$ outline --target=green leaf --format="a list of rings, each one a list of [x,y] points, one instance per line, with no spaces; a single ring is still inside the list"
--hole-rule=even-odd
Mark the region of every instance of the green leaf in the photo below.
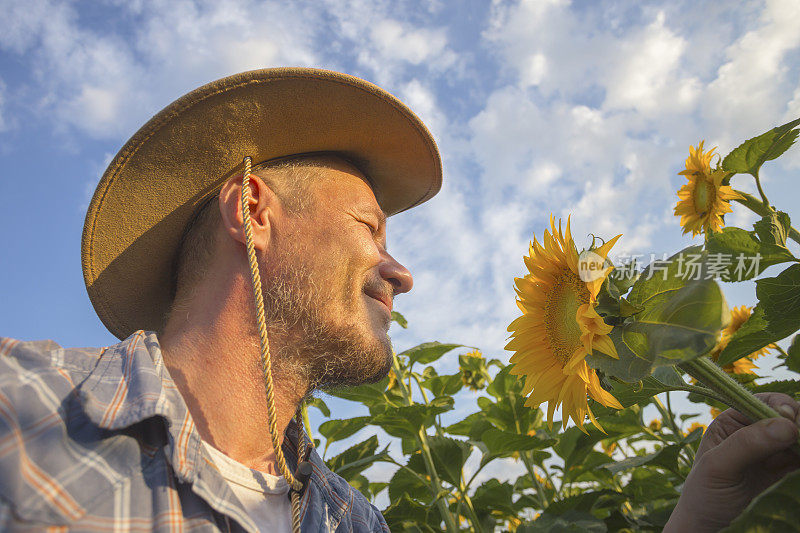
[[[646,336],[647,353],[636,353],[644,358],[652,360],[654,365],[673,365],[679,362],[693,359],[709,351],[716,343],[718,333],[730,319],[728,307],[719,285],[712,280],[692,281],[678,289],[671,289],[655,295],[643,302],[642,306],[644,310],[622,327]]]
[[[365,427],[370,421],[370,417],[365,416],[347,419],[331,420],[322,423],[319,427],[319,433],[326,438],[326,449],[329,444],[349,437]]]
[[[371,501],[373,495],[370,489],[370,483],[368,479],[362,475],[356,475],[347,480],[350,485],[364,495],[364,497]]]
[[[462,420],[444,428],[447,433],[469,437],[473,440],[479,440],[482,433],[493,426],[486,416],[485,412],[481,411],[469,415]]]
[[[411,499],[408,494],[403,494],[399,498],[390,500],[394,502],[386,509],[382,512],[391,531],[416,532],[423,532],[427,533],[435,531],[429,524],[438,526],[441,521],[436,506],[430,506],[421,504]]]
[[[756,280],[756,294],[759,300],[750,317],[736,332],[718,358],[718,363],[722,366],[729,364],[772,343],[787,337],[800,328],[800,264],[795,264],[786,269],[775,277]]]
[[[394,311],[391,311],[391,320],[395,322],[400,326],[406,330],[408,326],[408,323],[404,316],[398,312]]]
[[[550,504],[544,514],[562,515],[570,511],[578,511],[588,513],[601,509],[617,507],[622,502],[626,500],[625,495],[614,490],[602,489],[603,490],[589,491],[565,497]]]
[[[433,496],[429,478],[425,472],[424,462],[419,452],[417,452],[409,457],[407,464],[396,471],[389,482],[388,491],[390,501],[397,501],[405,494],[425,503],[431,503],[433,500]]]
[[[542,439],[538,437],[504,431],[494,428],[490,428],[482,433],[481,438],[481,442],[485,445],[488,452],[495,455],[508,454],[515,452],[547,448],[555,444],[556,440],[552,439]]]
[[[613,482],[613,475],[602,467],[609,463],[609,456],[602,452],[592,449],[586,456],[580,464],[573,465],[565,474],[563,480],[569,483],[596,482],[603,486],[611,486]]]
[[[510,371],[514,365],[507,365],[498,372],[490,384],[486,387],[486,392],[497,399],[501,400],[509,396],[517,395],[522,391],[523,381],[519,376],[510,375]]]
[[[676,484],[672,478],[672,475],[646,468],[638,468],[631,471],[631,479],[623,490],[634,502],[643,503],[648,503],[655,500],[677,498],[678,494],[675,488]]]
[[[377,496],[380,492],[387,488],[389,484],[388,482],[369,482],[369,490],[373,496]]]
[[[773,381],[759,385],[751,386],[750,389],[753,393],[770,392],[776,392],[786,394],[790,396],[797,396],[800,392],[800,381],[796,380],[783,380],[779,381]]]
[[[503,457],[508,457],[517,452],[536,450],[542,450],[550,447],[557,442],[555,439],[544,439],[534,436],[504,431],[493,427],[483,432],[479,441],[475,441],[476,446],[480,448],[483,453],[480,464],[482,466],[493,460]]]
[[[716,258],[719,266],[718,271],[723,281],[738,282],[752,279],[762,273],[767,267],[778,264],[797,260],[785,246],[772,242],[759,240],[753,232],[749,232],[736,227],[726,227],[720,232],[711,232],[706,235],[706,246],[710,257]]]
[[[636,383],[614,383],[611,393],[625,408],[635,404],[647,403],[652,397],[664,392],[675,390],[679,390],[686,385],[680,377],[673,367],[664,366],[655,369],[653,374]]]
[[[800,123],[800,118],[780,126],[776,127],[761,135],[747,140],[725,157],[722,162],[722,168],[728,172],[745,173],[756,175],[764,162],[775,159],[786,151],[795,141],[798,135],[798,130],[793,129]]]
[[[306,401],[306,403],[308,406],[317,408],[326,418],[329,418],[331,414],[329,409],[325,402],[321,399],[316,397],[312,397],[312,398]]]
[[[377,383],[367,384],[351,387],[345,387],[330,389],[326,389],[325,392],[333,396],[343,399],[361,403],[365,405],[370,406],[385,402],[384,392],[385,392],[389,382],[388,376]]]
[[[375,455],[378,445],[378,437],[373,435],[368,439],[349,448],[326,462],[331,471],[332,471],[349,481],[376,462],[384,460],[389,456],[386,450]]]
[[[578,427],[571,427],[564,431],[560,436],[557,443],[553,447],[554,451],[565,461],[565,471],[567,471],[574,465],[582,463],[585,458],[593,448],[595,444],[609,436],[592,427],[587,428],[587,433],[583,433]]]
[[[606,433],[603,437],[603,440],[611,438],[620,438],[624,436],[631,436],[642,432],[643,429],[641,419],[642,408],[637,405],[633,405],[622,410],[618,410],[602,406],[592,400],[592,408]]]
[[[789,474],[754,498],[739,516],[723,531],[727,533],[744,533],[782,531],[795,531],[800,523],[800,471],[796,471]]]
[[[644,379],[652,370],[653,366],[672,365],[703,355],[715,346],[719,330],[729,321],[729,311],[720,287],[713,280],[689,281],[684,285],[666,282],[649,286],[647,292],[641,290],[636,293],[637,303],[643,310],[626,323],[615,327],[609,335],[617,350],[619,358],[615,359],[596,351],[585,359],[592,367],[626,382],[634,382]]]
[[[586,512],[572,511],[568,511],[562,515],[556,516],[544,512],[539,518],[532,522],[527,522],[520,525],[515,532],[520,533],[605,533],[607,530],[606,524],[601,520]]]
[[[685,387],[686,383],[682,377],[673,366],[662,366],[655,369],[652,374],[652,378],[666,386],[678,388]]]
[[[800,335],[796,335],[793,339],[791,344],[787,350],[787,357],[785,361],[787,368],[795,372],[800,373]]]
[[[514,494],[514,487],[510,484],[506,482],[501,482],[494,478],[488,480],[478,487],[471,499],[476,512],[480,516],[489,514],[493,510],[498,510],[515,517],[517,511],[512,502]]]
[[[451,375],[442,375],[434,376],[422,382],[422,386],[431,391],[435,397],[446,396],[451,396],[458,392],[462,388],[463,384],[460,374],[456,373]]]
[[[612,376],[629,383],[637,382],[645,378],[652,370],[653,365],[651,361],[640,356],[635,350],[647,352],[646,340],[643,335],[628,330],[621,326],[617,326],[608,335],[614,344],[618,354],[618,359],[612,358],[605,354],[596,351],[586,357],[587,364],[593,368],[601,371],[607,375]]]
[[[436,415],[453,409],[453,399],[449,397],[435,398],[429,405],[418,404],[396,407],[390,406],[382,413],[371,418],[370,424],[379,426],[390,435],[401,438],[415,438],[419,430],[433,424]]]
[[[656,295],[685,286],[698,271],[697,268],[702,268],[703,250],[701,246],[691,246],[682,250],[665,260],[656,260],[645,268],[634,284],[627,298],[630,304],[639,308],[643,307],[646,301]]]
[[[699,246],[692,246],[679,252],[666,260],[652,262],[638,278],[628,296],[629,303],[640,311],[615,328],[609,335],[620,357],[616,359],[596,351],[585,358],[588,364],[606,374],[628,382],[638,382],[651,373],[653,366],[670,365],[694,358],[707,352],[715,345],[718,332],[729,319],[729,310],[719,286],[711,279],[706,255]]]
[[[463,467],[472,450],[472,446],[469,443],[446,437],[434,436],[429,436],[428,441],[435,468],[440,478],[450,483],[455,486],[459,486]]]
[[[761,242],[781,246],[785,246],[787,237],[791,226],[791,220],[787,213],[778,211],[768,214],[754,224],[754,230]]]
[[[409,369],[414,363],[429,364],[437,360],[446,353],[456,348],[463,347],[463,345],[457,344],[445,344],[435,341],[421,344],[403,352],[399,355],[407,356],[409,360]]]
[[[615,474],[647,464],[654,466],[659,466],[674,472],[678,472],[678,466],[677,462],[680,451],[685,445],[686,444],[671,444],[663,447],[656,452],[640,456],[629,457],[618,461],[602,465],[606,469]]]

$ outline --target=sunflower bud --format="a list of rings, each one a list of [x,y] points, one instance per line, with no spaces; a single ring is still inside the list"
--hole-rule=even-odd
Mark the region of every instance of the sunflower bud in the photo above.
[[[459,360],[462,382],[469,388],[474,391],[478,391],[486,387],[490,378],[485,360],[479,350],[473,350],[473,351],[460,355]]]

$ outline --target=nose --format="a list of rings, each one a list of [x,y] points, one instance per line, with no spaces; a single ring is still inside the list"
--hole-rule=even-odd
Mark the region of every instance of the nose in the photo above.
[[[392,285],[393,289],[394,295],[405,293],[410,291],[413,286],[413,279],[409,270],[394,259],[391,255],[384,251],[383,254],[383,259],[380,265],[379,270],[381,277]]]

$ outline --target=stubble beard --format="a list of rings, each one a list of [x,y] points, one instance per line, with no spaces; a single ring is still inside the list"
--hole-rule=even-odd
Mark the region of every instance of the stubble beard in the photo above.
[[[276,374],[287,374],[307,385],[306,395],[314,390],[378,382],[390,371],[393,355],[391,343],[387,335],[375,335],[367,324],[354,322],[362,292],[357,280],[350,277],[345,283],[346,289],[333,293],[318,283],[307,267],[287,261],[278,261],[280,265],[269,279],[262,282],[269,336],[281,339],[280,346],[274,355],[273,370]],[[388,317],[382,325],[386,331],[389,325]]]

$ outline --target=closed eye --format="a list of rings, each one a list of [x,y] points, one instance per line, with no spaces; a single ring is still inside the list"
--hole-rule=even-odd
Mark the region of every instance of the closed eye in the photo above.
[[[378,232],[378,228],[376,227],[372,224],[368,222],[362,220],[361,223],[363,224],[370,230],[371,234],[376,235]]]

